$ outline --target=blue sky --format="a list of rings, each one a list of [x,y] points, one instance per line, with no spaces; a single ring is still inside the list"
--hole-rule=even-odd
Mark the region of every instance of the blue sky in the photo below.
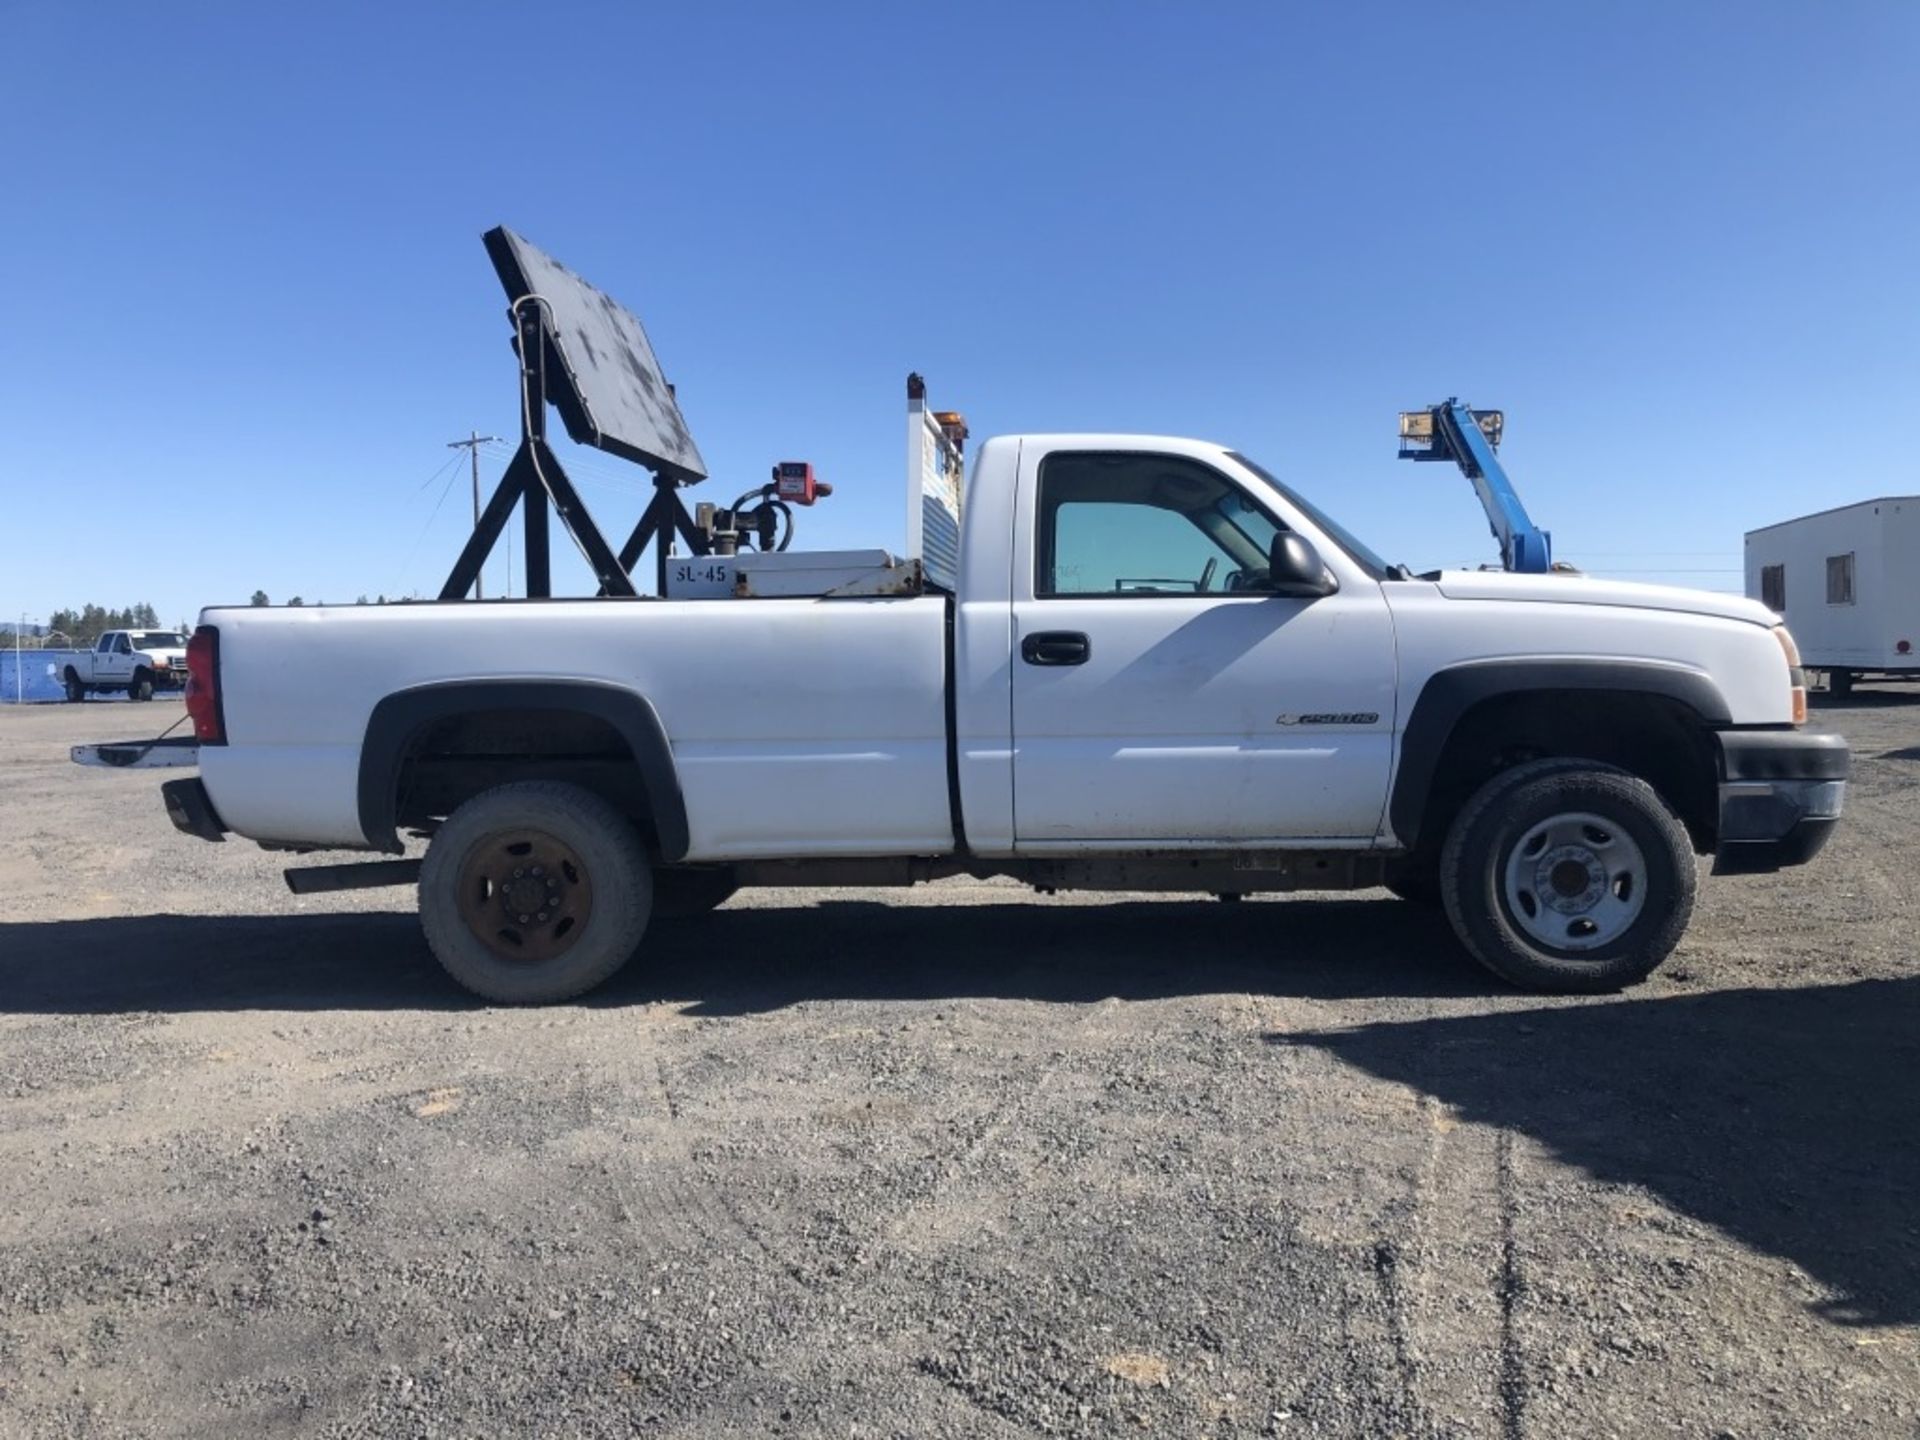
[[[1920,490],[1909,434],[1920,390],[1920,7],[1904,3],[1412,7],[1189,4],[507,6],[66,5],[13,2],[0,20],[0,157],[7,322],[0,332],[0,616],[150,599],[169,620],[264,589],[332,601],[436,590],[466,534],[464,482],[446,491],[446,440],[517,427],[502,298],[477,236],[508,222],[642,314],[715,478],[696,498],[730,499],[783,458],[810,458],[837,493],[803,522],[806,546],[902,543],[903,376],[925,372],[936,404],[965,410],[975,433],[1082,428],[1193,434],[1232,442],[1317,499],[1385,554],[1423,567],[1493,558],[1478,505],[1453,469],[1395,462],[1394,413],[1453,394],[1508,412],[1506,461],[1560,556],[1599,571],[1735,588],[1743,529],[1857,497]],[[623,535],[643,503],[643,472],[591,453],[574,470],[606,530]]]

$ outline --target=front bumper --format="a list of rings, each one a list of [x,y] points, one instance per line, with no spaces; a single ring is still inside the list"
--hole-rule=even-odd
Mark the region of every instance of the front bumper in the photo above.
[[[1714,874],[1769,872],[1808,861],[1822,849],[1842,813],[1851,752],[1839,735],[1793,731],[1729,731],[1718,734],[1721,752],[1718,838]]]

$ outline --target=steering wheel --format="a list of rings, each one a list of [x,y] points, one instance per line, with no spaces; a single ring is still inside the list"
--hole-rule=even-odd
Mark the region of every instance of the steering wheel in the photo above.
[[[1196,593],[1207,593],[1211,581],[1219,568],[1219,558],[1215,556],[1208,559],[1196,585]]]

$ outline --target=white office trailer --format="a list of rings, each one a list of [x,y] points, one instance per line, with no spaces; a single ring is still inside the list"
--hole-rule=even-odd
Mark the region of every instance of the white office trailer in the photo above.
[[[1824,672],[1831,690],[1846,694],[1860,678],[1920,677],[1920,495],[1882,497],[1826,510],[1748,532],[1745,537],[1745,593],[1783,615],[1808,669]]]

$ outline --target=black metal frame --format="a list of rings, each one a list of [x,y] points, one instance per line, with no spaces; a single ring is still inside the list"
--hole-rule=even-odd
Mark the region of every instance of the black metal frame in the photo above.
[[[616,554],[605,539],[546,440],[546,369],[552,348],[543,306],[537,297],[526,297],[511,308],[520,361],[522,432],[520,444],[440,592],[440,600],[464,599],[473,589],[482,566],[501,535],[516,503],[524,506],[527,595],[535,599],[551,597],[548,500],[585,553],[598,581],[600,595],[636,596],[631,570],[649,544],[655,544],[657,593],[665,595],[669,548],[677,533],[695,556],[706,554],[706,543],[679,497],[680,480],[664,470],[653,471],[655,494],[623,548]]]
[[[616,558],[628,576],[650,543],[655,546],[656,572],[656,593],[665,596],[667,588],[667,575],[670,546],[676,534],[685,541],[692,556],[703,556],[710,552],[706,536],[698,529],[679,496],[680,481],[657,471],[654,476],[655,494]]]

